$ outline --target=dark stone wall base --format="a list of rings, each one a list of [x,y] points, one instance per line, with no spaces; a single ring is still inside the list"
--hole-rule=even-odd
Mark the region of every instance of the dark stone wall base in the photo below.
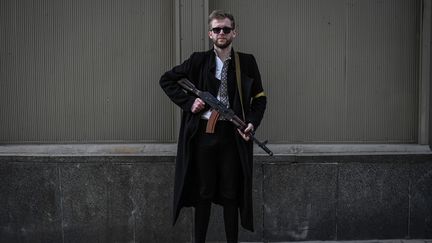
[[[174,242],[192,242],[193,232],[193,210],[189,208],[182,211],[180,219],[176,225],[172,227],[172,198],[174,171],[174,156],[0,156],[0,242]],[[355,240],[380,239],[423,239],[432,238],[432,155],[424,154],[404,155],[352,155],[330,156],[295,156],[255,157],[254,196],[255,232],[240,230],[241,241],[255,242],[282,241]],[[214,204],[208,234],[208,241],[225,241],[222,209]]]

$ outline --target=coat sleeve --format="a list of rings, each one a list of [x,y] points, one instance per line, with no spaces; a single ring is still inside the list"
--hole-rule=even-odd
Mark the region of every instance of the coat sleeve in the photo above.
[[[254,127],[256,130],[259,126],[263,117],[266,108],[267,100],[262,84],[261,77],[256,61],[253,55],[251,55],[250,72],[251,77],[253,77],[254,81],[252,85],[250,97],[251,97],[250,104],[250,108],[248,113],[246,116],[246,120],[254,125]]]
[[[180,107],[185,111],[191,111],[191,108],[196,98],[193,96],[184,92],[182,88],[177,84],[177,80],[178,81],[185,78],[190,80],[189,74],[190,74],[192,69],[192,65],[195,53],[193,53],[190,58],[186,60],[181,64],[164,73],[161,77],[159,83],[161,87],[167,95],[174,103]]]

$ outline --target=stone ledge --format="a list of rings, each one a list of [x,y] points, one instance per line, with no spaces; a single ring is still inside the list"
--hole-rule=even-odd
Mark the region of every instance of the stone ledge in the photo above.
[[[176,152],[176,144],[148,144],[142,143],[144,144],[56,144],[24,145],[0,145],[0,156],[52,156],[56,157],[79,156],[157,156],[174,156]]]
[[[406,154],[431,154],[432,152],[428,145],[408,144],[271,144],[267,146],[273,151],[275,155],[294,155],[298,156],[325,155],[383,155]],[[255,153],[258,155],[265,155],[265,152],[259,148],[255,148]]]
[[[175,156],[177,147],[175,143],[160,144],[152,143],[143,143],[141,144],[57,144],[17,145],[0,145],[0,156],[52,156],[56,157],[69,156]],[[318,156],[341,155],[392,155],[415,154],[432,154],[432,152],[428,145],[408,144],[269,144],[268,147],[273,151],[275,156]],[[268,156],[265,152],[256,146],[254,150],[256,156]]]

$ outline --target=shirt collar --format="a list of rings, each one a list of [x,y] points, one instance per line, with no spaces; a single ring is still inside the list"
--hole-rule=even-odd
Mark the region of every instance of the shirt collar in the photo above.
[[[213,48],[213,52],[214,50],[216,60],[219,60],[223,63],[221,59],[219,57],[216,50]],[[226,61],[231,60],[231,56],[232,52],[231,50],[230,56],[226,59]]]

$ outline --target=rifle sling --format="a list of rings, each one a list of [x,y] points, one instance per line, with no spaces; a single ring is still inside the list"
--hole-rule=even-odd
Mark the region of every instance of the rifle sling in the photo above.
[[[236,75],[237,85],[239,96],[240,101],[242,110],[243,120],[245,120],[245,115],[243,102],[242,95],[241,77],[241,73],[240,64],[239,56],[237,52],[234,52],[235,59],[235,63],[236,67],[235,66]]]

